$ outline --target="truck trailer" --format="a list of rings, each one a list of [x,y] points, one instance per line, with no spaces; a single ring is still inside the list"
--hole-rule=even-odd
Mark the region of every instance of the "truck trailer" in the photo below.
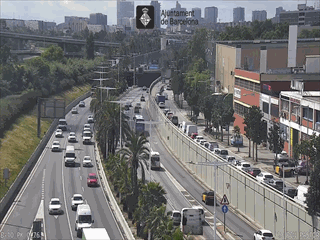
[[[105,228],[83,228],[82,239],[83,240],[110,240],[110,238]]]

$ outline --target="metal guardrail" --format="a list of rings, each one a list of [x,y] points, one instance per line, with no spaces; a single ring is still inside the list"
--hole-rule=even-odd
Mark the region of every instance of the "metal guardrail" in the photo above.
[[[279,219],[285,219],[288,237],[294,234],[300,239],[307,239],[302,237],[314,231],[319,231],[320,227],[320,217],[317,216],[313,219],[307,212],[304,206],[294,202],[287,197],[284,198],[280,192],[259,183],[250,177],[245,173],[232,166],[219,167],[217,172],[219,179],[217,193],[221,195],[226,194],[235,211],[251,221],[264,228],[269,229],[275,234],[277,238],[283,239],[283,222]],[[187,164],[191,159],[195,162],[214,161],[223,161],[202,146],[197,144],[173,125],[164,115],[151,96],[149,103],[149,109],[151,116],[156,119],[165,122],[165,124],[159,125],[157,127],[161,137],[172,153],[194,173],[196,177],[208,187],[213,188],[214,179],[212,177],[212,169],[207,167],[192,165],[188,166]],[[150,93],[157,82],[155,81],[150,87]],[[228,183],[228,188],[225,183]]]
[[[10,187],[6,195],[1,199],[0,206],[0,221],[1,223],[10,207],[14,201],[20,190],[33,169],[39,158],[46,146],[51,136],[55,130],[58,124],[58,119],[55,119],[52,123],[36,149],[32,154],[27,162],[22,169],[13,183]],[[66,112],[68,112],[81,101],[85,99],[91,95],[91,92],[89,92],[79,97],[70,103],[66,108]]]

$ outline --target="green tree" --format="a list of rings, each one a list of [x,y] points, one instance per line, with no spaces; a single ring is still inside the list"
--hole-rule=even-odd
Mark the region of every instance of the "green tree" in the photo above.
[[[165,197],[166,192],[160,184],[161,183],[150,182],[145,185],[142,185],[139,196],[138,206],[135,210],[134,214],[134,218],[137,222],[137,225],[143,224],[144,226],[146,220],[153,208],[154,207],[159,207],[163,204],[164,204],[168,203]]]
[[[202,29],[197,29],[191,41],[189,41],[188,45],[189,49],[189,53],[190,53],[192,58],[205,60],[205,52],[207,37],[207,30],[204,28],[200,28]]]
[[[278,122],[273,121],[273,123],[271,127],[269,129],[268,136],[267,140],[269,144],[269,150],[276,154],[276,158],[274,164],[274,168],[275,170],[275,166],[278,162],[277,161],[277,154],[281,153],[284,147],[284,141],[281,137],[282,132],[280,131],[280,127]]]
[[[254,106],[249,109],[250,112],[251,110],[253,118],[251,121],[252,125],[250,127],[252,130],[252,140],[255,145],[256,154],[255,159],[256,157],[256,161],[258,161],[258,155],[257,146],[262,143],[263,140],[266,139],[266,135],[267,133],[265,132],[264,123],[262,120],[263,115],[259,107],[255,106]],[[254,158],[254,153],[253,155],[253,160]]]
[[[94,37],[92,31],[86,39],[86,51],[87,59],[94,59]]]
[[[130,132],[128,139],[127,148],[122,148],[119,152],[123,155],[120,157],[126,161],[131,171],[131,180],[133,192],[132,200],[133,200],[132,204],[133,210],[138,202],[139,191],[138,190],[138,181],[137,170],[140,165],[142,176],[142,183],[145,184],[145,173],[143,164],[148,167],[149,152],[151,151],[145,146],[148,141],[145,136],[139,134],[135,132]]]
[[[42,57],[48,61],[57,61],[64,62],[64,54],[62,48],[55,45],[52,45],[44,51],[41,55],[41,57]]]
[[[248,109],[248,110],[249,111],[245,112],[243,124],[245,125],[244,128],[245,133],[243,134],[247,137],[249,141],[249,156],[247,157],[251,157],[251,147],[252,133],[253,132],[251,128],[252,124],[255,124],[252,122],[253,116],[253,112]]]

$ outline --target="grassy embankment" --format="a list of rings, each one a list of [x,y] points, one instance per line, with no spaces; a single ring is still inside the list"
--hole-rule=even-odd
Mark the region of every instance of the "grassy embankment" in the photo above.
[[[5,195],[9,188],[40,142],[40,139],[37,138],[37,112],[36,107],[35,109],[28,114],[29,115],[24,115],[18,118],[18,120],[12,125],[11,129],[4,134],[4,138],[0,140],[0,175],[1,173],[0,182],[0,199],[2,199]],[[74,100],[84,94],[91,89],[91,85],[86,85],[79,87],[75,87],[72,89],[61,94],[52,97],[59,98],[64,98],[66,102],[66,106]],[[52,121],[51,119],[41,119],[41,137],[43,137],[45,132],[48,130]],[[3,168],[9,168],[11,174],[10,178],[7,182],[6,187],[3,177]]]

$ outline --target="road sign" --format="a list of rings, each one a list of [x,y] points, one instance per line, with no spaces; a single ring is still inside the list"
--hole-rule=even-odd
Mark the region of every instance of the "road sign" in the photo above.
[[[225,193],[221,201],[222,206],[223,205],[229,205],[229,202]]]
[[[223,213],[227,213],[228,212],[228,208],[227,205],[223,205],[222,207],[222,211]]]

